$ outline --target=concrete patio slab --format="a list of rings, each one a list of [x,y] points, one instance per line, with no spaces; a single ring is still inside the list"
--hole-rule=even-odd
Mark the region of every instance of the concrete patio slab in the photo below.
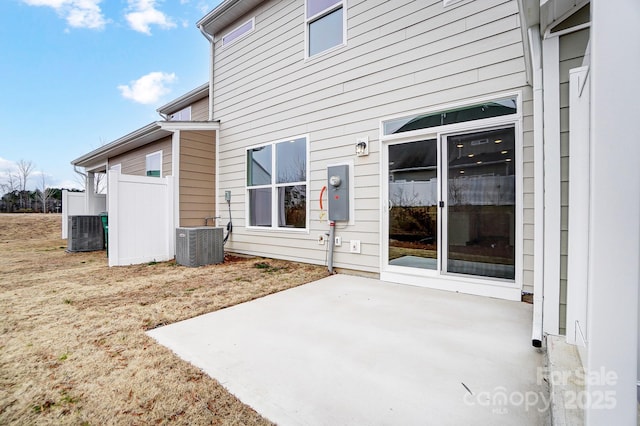
[[[241,400],[275,423],[285,425],[416,424],[537,425],[548,423],[548,392],[540,375],[544,355],[530,345],[531,305],[389,283],[377,280],[345,275],[335,275],[318,281],[239,305],[150,331],[149,335],[213,377]]]

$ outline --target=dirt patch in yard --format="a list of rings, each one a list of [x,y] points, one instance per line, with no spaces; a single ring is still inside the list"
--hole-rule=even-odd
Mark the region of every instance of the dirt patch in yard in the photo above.
[[[324,267],[267,259],[228,257],[224,264],[188,269],[169,262],[124,267],[108,268],[105,252],[66,253],[66,241],[60,239],[60,215],[0,215],[0,416],[0,424],[18,423],[23,424],[264,424],[268,422],[225,390],[223,386],[157,343],[145,334],[146,330],[237,304],[318,279],[327,275]]]

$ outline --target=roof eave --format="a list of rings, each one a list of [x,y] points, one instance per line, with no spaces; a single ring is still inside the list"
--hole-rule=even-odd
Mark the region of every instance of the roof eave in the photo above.
[[[158,121],[149,124],[139,129],[82,156],[72,161],[71,164],[75,166],[89,168],[106,163],[110,158],[154,142],[160,139],[168,136],[179,130],[187,131],[192,130],[219,130],[219,121]]]
[[[208,82],[201,85],[187,93],[158,108],[156,111],[161,114],[170,114],[180,110],[186,107],[194,102],[204,98],[209,95],[209,84]]]
[[[153,122],[145,126],[120,138],[98,148],[72,161],[71,164],[75,166],[87,167],[97,163],[106,161],[110,157],[154,141],[171,134],[171,131],[163,129],[159,122]]]
[[[215,36],[223,29],[229,26],[260,4],[264,0],[225,0],[219,5],[196,23],[196,26],[211,36]]]

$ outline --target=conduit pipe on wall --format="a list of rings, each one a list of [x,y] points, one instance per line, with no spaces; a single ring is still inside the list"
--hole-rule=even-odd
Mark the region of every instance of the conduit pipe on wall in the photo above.
[[[534,241],[534,274],[532,340],[532,346],[541,348],[543,339],[544,271],[544,141],[543,132],[544,128],[543,115],[543,97],[542,48],[539,28],[536,24],[528,29],[528,37],[530,48],[532,69],[533,104],[534,148],[534,209],[535,228]]]
[[[330,274],[334,274],[333,267],[334,244],[335,240],[335,223],[334,221],[330,221],[329,226],[330,224],[329,237],[329,247],[328,260],[327,262],[328,266],[328,270]]]

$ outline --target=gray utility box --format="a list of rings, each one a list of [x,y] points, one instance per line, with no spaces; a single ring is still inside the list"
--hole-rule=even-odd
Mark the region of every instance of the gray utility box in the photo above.
[[[349,165],[338,165],[328,167],[328,217],[330,221],[349,221],[349,185]]]
[[[181,265],[192,267],[222,263],[224,260],[223,235],[223,228],[219,227],[180,227],[176,229],[176,262]]]
[[[97,251],[104,249],[104,232],[101,217],[97,216],[78,215],[78,216],[68,216],[68,232],[67,251],[72,252]]]

